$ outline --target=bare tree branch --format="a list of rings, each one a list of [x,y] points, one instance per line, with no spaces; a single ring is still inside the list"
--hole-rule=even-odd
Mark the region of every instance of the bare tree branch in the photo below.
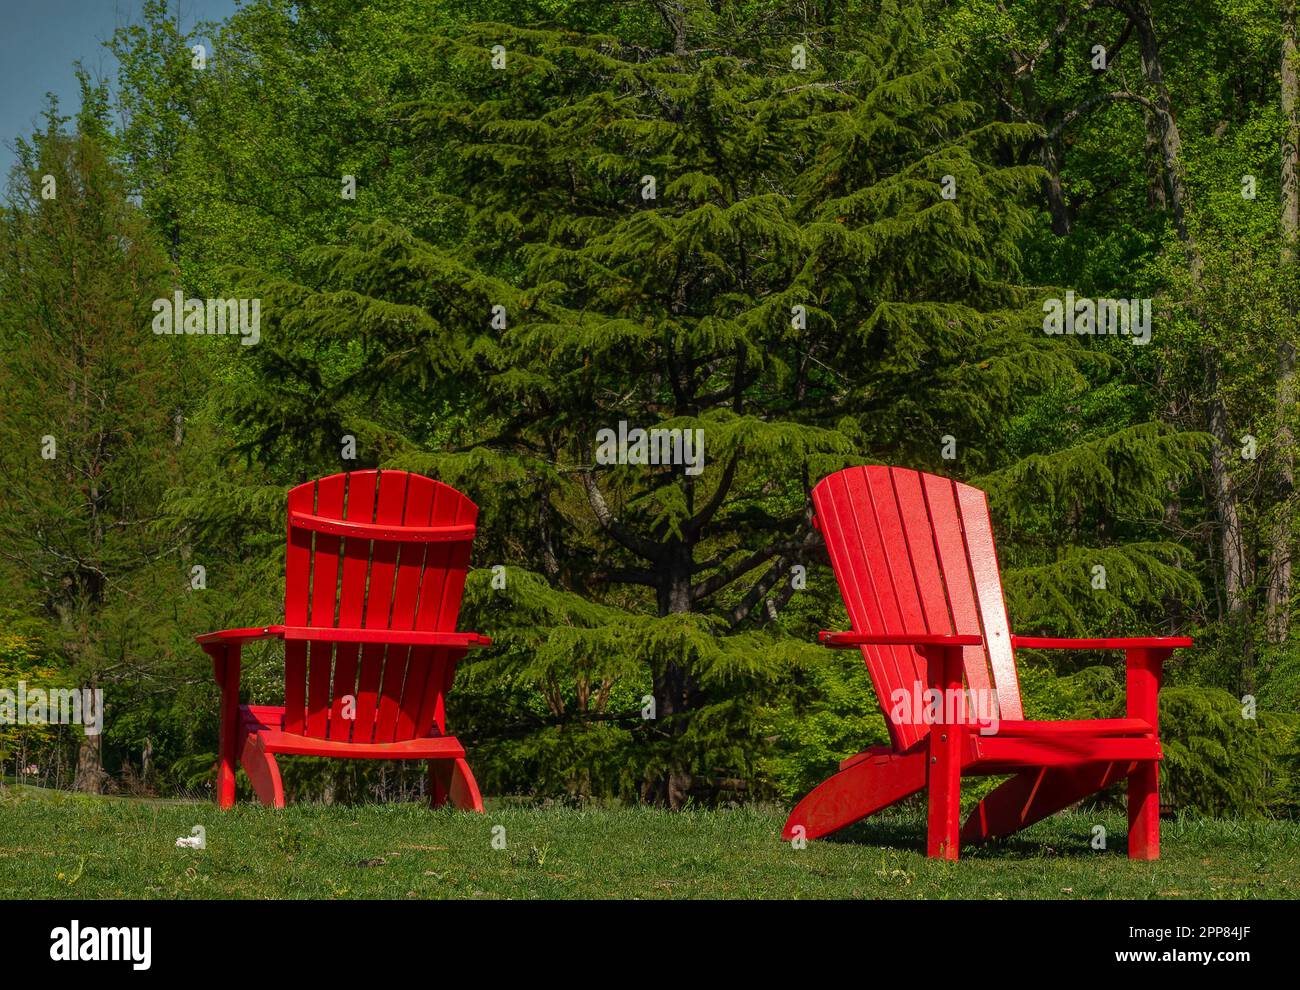
[[[773,544],[757,551],[733,565],[706,579],[692,589],[692,600],[699,601],[713,594],[744,574],[762,565],[776,555],[781,555],[782,560],[789,556],[810,550],[816,546],[817,538],[814,534],[808,532],[802,539]]]
[[[651,561],[659,562],[663,555],[663,547],[631,532],[614,518],[599,488],[592,471],[589,469],[582,472],[580,476],[590,504],[597,520],[605,531],[617,542],[629,550]]]
[[[722,476],[715,491],[706,504],[695,516],[688,520],[684,527],[684,531],[689,535],[697,535],[709,522],[723,503],[730,490],[735,477],[739,459],[738,455],[733,455],[725,466]]]

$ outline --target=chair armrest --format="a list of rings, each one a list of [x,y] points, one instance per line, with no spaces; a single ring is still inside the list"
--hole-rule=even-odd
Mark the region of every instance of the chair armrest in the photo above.
[[[1074,638],[1032,637],[1012,636],[1012,646],[1036,649],[1077,649],[1081,650],[1094,649],[1170,649],[1193,646],[1194,642],[1190,637]]]
[[[982,636],[970,634],[958,635],[936,634],[879,634],[869,633],[820,631],[817,640],[823,645],[833,648],[850,648],[863,645],[957,646],[971,646],[982,645]]]
[[[470,632],[446,632],[355,628],[311,627],[272,625],[219,631],[195,636],[196,641],[202,645],[233,645],[265,638],[282,638],[288,641],[301,641],[449,646],[471,648],[492,645],[490,637]]]
[[[231,645],[264,638],[283,637],[285,627],[277,625],[231,629],[212,632],[196,636],[195,640],[201,645],[215,644],[226,645]]]
[[[1122,649],[1126,651],[1126,715],[1132,719],[1140,719],[1157,729],[1159,716],[1158,695],[1162,683],[1163,664],[1176,648],[1193,646],[1193,640],[1188,637],[1152,637],[1084,639],[1012,636],[1013,646],[1029,648],[1066,649]]]
[[[491,645],[492,640],[488,637],[472,632],[423,631],[413,630],[396,630],[380,628],[350,628],[286,626],[279,627],[286,641],[302,641],[399,645],[440,646],[471,648]]]

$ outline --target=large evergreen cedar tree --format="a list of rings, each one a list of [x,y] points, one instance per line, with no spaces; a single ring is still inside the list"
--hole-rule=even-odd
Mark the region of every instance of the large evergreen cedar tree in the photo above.
[[[820,561],[820,540],[810,527],[809,487],[831,469],[872,459],[959,472],[991,490],[999,514],[1013,527],[1021,511],[1159,516],[1161,498],[1197,465],[1196,440],[1141,421],[1077,445],[1011,458],[1000,436],[1038,395],[1110,362],[1104,353],[1043,335],[1036,298],[1017,286],[1017,247],[1031,220],[1022,202],[1042,173],[1015,162],[1016,149],[1037,132],[1027,125],[984,122],[954,84],[952,59],[926,41],[915,7],[884,4],[884,13],[813,36],[756,37],[693,7],[659,40],[477,23],[432,38],[441,74],[434,96],[400,108],[412,139],[441,171],[439,237],[378,220],[358,224],[343,243],[310,251],[306,278],[250,275],[272,323],[255,355],[256,374],[232,393],[232,411],[249,449],[271,454],[292,442],[327,450],[352,433],[368,458],[446,478],[482,504],[492,563],[507,564],[504,590],[478,574],[479,623],[503,644],[494,663],[506,681],[539,689],[552,723],[621,724],[622,742],[568,751],[570,777],[591,774],[597,751],[621,753],[644,797],[677,807],[733,776],[752,779],[755,760],[771,748],[771,700],[811,665],[832,663],[782,627],[781,613],[799,592],[791,568]],[[1114,615],[1116,599],[1087,593],[1090,568],[1100,562],[1124,582],[1123,608],[1196,592],[1172,545],[1154,537],[1125,544],[1123,534],[1100,547],[1045,541],[1007,572],[1019,627],[1095,633],[1087,607]],[[601,465],[593,460],[598,430],[628,427],[703,430],[706,467],[697,477],[679,466]],[[814,572],[819,604],[797,632],[840,622],[827,571]],[[807,44],[807,67],[792,69],[791,44]],[[956,465],[939,458],[944,436],[956,439]],[[641,719],[642,693],[654,696],[654,719]],[[494,45],[505,46],[505,68],[492,67]]]

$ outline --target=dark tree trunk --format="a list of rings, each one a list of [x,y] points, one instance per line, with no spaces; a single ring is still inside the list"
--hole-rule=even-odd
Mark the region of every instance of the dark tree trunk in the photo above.
[[[657,720],[664,724],[670,740],[670,760],[668,770],[656,779],[648,779],[643,790],[643,799],[665,805],[673,810],[680,810],[685,804],[693,783],[690,768],[682,764],[676,752],[676,742],[687,728],[685,718],[678,717],[690,711],[697,701],[698,686],[688,670],[685,656],[676,659],[666,658],[654,675],[653,684]],[[661,616],[690,612],[692,608],[691,583],[693,547],[677,540],[668,545],[662,568],[664,579],[658,589],[658,609]]]
[[[1241,637],[1241,682],[1244,692],[1253,689],[1253,650],[1247,589],[1253,578],[1253,563],[1247,552],[1237,493],[1227,458],[1236,447],[1220,387],[1221,373],[1218,356],[1212,344],[1202,347],[1203,387],[1208,431],[1213,435],[1209,491],[1218,523],[1222,573],[1229,620]],[[1190,197],[1183,170],[1181,136],[1165,80],[1154,19],[1148,0],[1117,5],[1129,15],[1138,39],[1143,72],[1154,93],[1154,99],[1142,101],[1153,119],[1153,134],[1159,145],[1162,160],[1165,194],[1175,230],[1185,250],[1195,296],[1200,291],[1203,260],[1188,222]],[[1212,329],[1194,297],[1193,310],[1207,342],[1213,339]]]
[[[1267,636],[1271,643],[1283,643],[1288,635],[1292,577],[1292,502],[1294,495],[1294,436],[1291,423],[1294,414],[1296,349],[1294,338],[1295,296],[1293,283],[1300,229],[1300,78],[1297,74],[1297,33],[1296,0],[1284,0],[1282,5],[1281,102],[1285,127],[1281,151],[1281,253],[1288,319],[1283,323],[1277,347],[1277,376],[1275,410],[1277,425],[1273,497],[1275,514],[1269,533],[1267,600]]]
[[[1065,195],[1061,175],[1061,144],[1059,140],[1049,139],[1044,141],[1041,153],[1041,164],[1047,173],[1043,181],[1044,192],[1050,213],[1052,233],[1062,238],[1070,233],[1072,226],[1070,211]]]

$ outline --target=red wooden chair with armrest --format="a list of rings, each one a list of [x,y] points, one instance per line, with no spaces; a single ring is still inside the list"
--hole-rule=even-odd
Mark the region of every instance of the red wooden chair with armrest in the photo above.
[[[439,482],[408,472],[368,470],[336,475],[300,485],[289,491],[285,624],[221,631],[195,637],[212,659],[222,695],[217,799],[222,809],[234,806],[236,765],[243,766],[261,803],[284,807],[284,794],[275,753],[354,758],[428,760],[431,803],[482,812],[482,800],[459,741],[445,733],[444,706],[457,663],[470,648],[491,644],[487,636],[455,631],[478,509],[466,496]],[[285,642],[285,702],[282,707],[239,704],[240,652],[245,641],[278,637]]]
[[[1159,857],[1158,702],[1163,663],[1175,648],[1193,645],[1187,637],[1060,639],[1011,636],[1004,604],[990,518],[984,492],[949,479],[900,468],[853,467],[824,478],[812,492],[817,525],[824,538],[853,632],[822,632],[819,640],[831,648],[860,648],[886,719],[892,745],[871,748],[842,762],[840,771],[805,796],[790,814],[782,837],[822,837],[924,790],[928,800],[927,853],[934,858],[957,859],[960,844],[1011,834],[1127,777],[1130,859],[1155,859]],[[1123,649],[1126,653],[1126,718],[1047,722],[1024,720],[1014,657],[1015,647],[1059,649]],[[1012,775],[977,805],[962,827],[958,816],[962,775]],[[923,689],[927,700],[957,697],[968,710],[996,708],[995,720],[971,720],[956,706],[898,704]],[[970,703],[981,692],[991,704]]]

